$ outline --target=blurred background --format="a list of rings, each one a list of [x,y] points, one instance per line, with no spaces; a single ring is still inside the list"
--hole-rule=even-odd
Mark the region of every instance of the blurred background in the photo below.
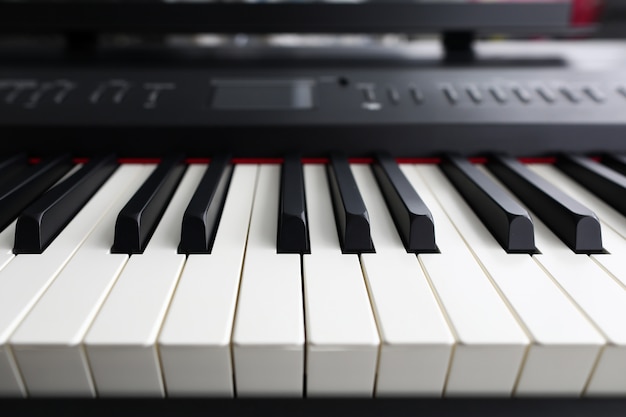
[[[598,38],[617,39],[626,39],[626,0],[604,0],[604,10],[601,16],[601,24],[596,33],[592,36]]]
[[[237,33],[164,33],[157,30],[156,33],[121,33],[104,31],[99,34],[97,42],[102,45],[119,47],[151,44],[158,45],[220,47],[243,49],[250,49],[256,47],[298,47],[375,46],[384,47],[410,44],[415,45],[416,41],[438,39],[443,35],[437,31],[413,33],[386,33],[382,34],[356,33],[339,34],[329,33],[267,33],[263,34]],[[592,30],[585,29],[571,32],[537,33],[532,32],[518,33],[505,33],[489,32],[485,34],[471,33],[478,40],[497,40],[596,39],[617,40],[626,38],[626,0],[569,0],[581,8],[593,8],[598,4],[602,5]],[[22,22],[16,23],[10,19],[3,20],[0,9],[0,46],[8,44],[20,46],[64,43],[68,39],[80,46],[84,43],[90,45],[94,43],[94,35],[85,30],[56,33],[44,33],[32,32],[30,28],[37,28],[40,24],[46,26],[55,19],[40,13],[39,7],[26,10],[34,12],[34,24],[26,14],[21,17],[30,27],[21,33],[5,30],[8,24],[21,29]],[[88,1],[120,5],[120,13],[125,13],[128,5],[138,6],[162,2],[175,3],[183,2],[196,3],[210,2],[239,3],[302,3],[308,0],[0,0],[0,5],[23,4],[29,7],[31,2],[47,3],[56,9],[56,2],[84,6]],[[479,4],[508,2],[519,4],[551,0],[416,0],[425,3],[475,3]],[[323,0],[319,3],[368,3],[361,0]],[[79,11],[74,17],[68,18],[70,22],[79,20],[82,15]],[[255,19],[255,12],[248,12],[246,19],[250,21]],[[497,22],[500,16],[489,16],[487,22]],[[527,14],[522,20],[529,21],[536,16]],[[443,21],[453,16],[441,15],[439,19]],[[389,0],[370,0],[380,4]],[[173,18],[166,21],[166,25],[177,20]],[[115,22],[107,21],[107,25],[115,26]],[[333,20],[334,16],[328,16],[329,20]],[[144,17],[150,17],[148,12]]]

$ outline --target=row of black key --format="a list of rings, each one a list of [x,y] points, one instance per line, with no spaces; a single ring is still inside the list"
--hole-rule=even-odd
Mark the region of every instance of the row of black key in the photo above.
[[[506,188],[502,187],[468,160],[459,156],[444,155],[440,168],[505,250],[511,253],[535,253],[533,222],[526,209],[519,204],[513,195],[523,202],[567,245],[576,253],[603,253],[599,220],[594,213],[530,170],[514,158],[501,155],[489,156],[485,166]],[[66,178],[58,181],[74,167],[68,155],[47,158],[34,165],[28,164],[25,154],[0,160],[0,220],[5,227],[17,217],[14,253],[41,253],[61,231],[114,171],[118,165],[113,155],[94,158]],[[174,155],[164,159],[120,212],[117,219],[112,253],[142,254],[185,171],[184,155]],[[407,251],[417,253],[437,252],[434,222],[431,213],[390,155],[378,153],[371,167]],[[230,156],[219,155],[213,158],[183,216],[179,253],[191,254],[210,253],[233,171]],[[361,253],[375,251],[370,234],[368,213],[350,169],[348,159],[340,155],[331,155],[327,171],[340,243],[344,253]],[[282,168],[277,241],[277,252],[282,253],[309,253],[309,234],[301,159],[297,155],[285,157]],[[607,155],[600,164],[585,157],[564,155],[557,158],[556,166],[626,216],[626,157]]]
[[[542,220],[558,237],[576,253],[603,253],[599,219],[594,213],[530,170],[517,160],[509,156],[493,155],[487,160],[486,167],[514,194]],[[508,252],[534,253],[535,249],[533,225],[529,213],[501,187],[467,160],[449,155],[444,161],[442,168],[450,180],[494,236]],[[573,160],[573,157],[565,156],[558,159],[557,168]]]

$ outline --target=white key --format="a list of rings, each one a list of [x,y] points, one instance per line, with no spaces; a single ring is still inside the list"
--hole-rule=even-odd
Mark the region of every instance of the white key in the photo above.
[[[0,271],[0,350],[3,354],[0,360],[1,366],[5,369],[12,359],[12,355],[8,351],[8,339],[25,316],[35,303],[57,276],[115,201],[120,189],[124,188],[126,179],[116,172],[100,189],[49,246],[42,254],[23,254],[16,257]],[[17,373],[0,373],[0,384],[2,391],[6,389],[15,393],[21,382],[17,382],[20,378]]]
[[[307,396],[373,396],[374,386],[380,341],[362,272],[357,255],[345,255],[341,253],[326,174],[324,166],[304,165],[304,176],[310,235],[311,255],[303,255],[303,265],[307,338]]]
[[[591,255],[591,258],[608,271],[626,287],[626,269],[622,258],[626,253],[626,223],[623,215],[605,203],[597,197],[577,183],[550,165],[544,164],[531,164],[529,168],[568,193],[596,213],[602,223],[602,236],[603,246],[611,254],[605,254]]]
[[[19,374],[19,370],[15,361],[13,353],[11,349],[0,342],[0,397],[6,396],[11,397],[22,396],[26,395],[26,389]],[[0,234],[0,269],[4,268],[11,260],[15,259],[13,252],[13,247],[15,234],[16,222],[14,221],[5,229]],[[79,164],[68,171],[57,183],[62,181],[80,168]]]
[[[83,337],[118,275],[128,259],[127,255],[110,253],[116,216],[119,211],[149,174],[151,168],[138,165],[123,165],[117,175],[123,178],[116,200],[103,219],[15,331],[10,342],[30,396],[94,396],[95,392],[82,345]]]
[[[20,378],[14,377],[20,373],[18,372],[12,352],[0,345],[0,397],[7,396],[21,396],[25,395],[25,390]],[[0,269],[4,268],[9,262],[15,258],[12,250],[15,232],[15,222],[12,222],[7,228],[0,233]]]
[[[236,394],[240,396],[303,396],[304,363],[304,319],[300,257],[296,254],[277,254],[276,247],[279,194],[280,167],[275,165],[262,165],[259,172],[238,299],[232,340]]]
[[[19,372],[12,350],[6,346],[0,346],[0,398],[5,397],[17,397],[26,396],[26,390]]]
[[[528,338],[509,309],[474,258],[438,203],[426,184],[437,166],[418,165],[414,167],[405,165],[401,168],[437,220],[436,229],[437,244],[441,254],[422,254],[418,256],[453,329],[457,342],[445,390],[445,396],[473,395],[508,396],[512,394],[529,342]]]
[[[245,247],[256,182],[258,165],[240,165],[235,167],[211,255],[189,255],[159,338],[159,348],[165,383],[168,396],[234,396],[232,361],[230,342]]]
[[[604,263],[604,257],[620,257],[624,252],[619,251],[610,255],[598,255],[586,256],[576,255],[563,246],[542,224],[537,230],[537,244],[542,254],[535,257],[552,275],[555,279],[596,325],[608,340],[608,344],[604,350],[586,390],[586,395],[626,395],[626,327],[623,320],[626,315],[626,293],[622,283],[618,281],[596,262]],[[612,234],[609,228],[603,227],[603,236]],[[613,236],[606,246],[610,250],[611,242],[620,241]],[[601,207],[596,203],[588,205],[592,210]],[[543,175],[549,169],[534,169]],[[584,194],[576,192],[571,194],[576,198]],[[580,200],[584,204],[593,200],[585,198]],[[601,220],[606,213],[602,210],[598,215]],[[624,269],[615,263],[616,272]],[[567,191],[575,190],[575,187],[567,187]],[[559,186],[567,181],[558,181]],[[623,278],[624,273],[617,274]]]
[[[503,297],[510,306],[532,340],[515,392],[516,396],[533,395],[581,395],[605,341],[603,337],[543,270],[527,254],[507,254],[441,172],[431,170],[428,182],[431,191],[436,190],[436,196],[468,246]]]
[[[353,165],[352,170],[370,216],[372,239],[376,248],[376,254],[362,254],[361,259],[381,338],[381,344],[376,386],[376,396],[420,395],[439,396],[443,394],[444,385],[455,340],[429,284],[414,254],[407,253],[405,249],[369,166]]]
[[[4,268],[9,262],[15,258],[13,251],[13,247],[15,234],[16,222],[14,221],[1,232],[0,233],[0,269]]]
[[[164,390],[156,345],[157,337],[185,260],[185,255],[176,253],[180,237],[182,215],[202,177],[205,166],[194,165],[188,168],[143,254],[132,255],[126,265],[84,339],[84,343],[98,396],[164,396]]]
[[[626,291],[588,256],[575,254],[565,247],[541,222],[535,221],[537,247],[542,253],[534,257],[553,277],[596,325],[608,341],[608,345],[603,351],[587,389],[587,393],[626,394],[626,327],[623,322],[623,317],[626,317]]]
[[[626,391],[626,328],[621,320],[626,314],[626,293],[622,285],[594,262],[590,256],[575,254],[558,239],[542,222],[535,218],[534,222],[537,248],[541,251],[541,254],[533,256],[589,318],[603,335],[608,342],[597,362],[596,367],[585,391],[586,395],[623,395]]]
[[[626,256],[626,239],[619,235],[614,231],[608,227],[602,227],[602,235],[603,247],[609,253],[605,254],[593,254],[589,256],[592,259],[612,276],[626,289],[626,266],[624,263],[624,256]],[[588,207],[592,208],[589,204]]]

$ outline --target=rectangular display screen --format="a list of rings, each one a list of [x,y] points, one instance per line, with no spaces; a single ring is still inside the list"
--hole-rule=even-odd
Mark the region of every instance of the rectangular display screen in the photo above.
[[[223,110],[305,110],[314,108],[314,81],[310,80],[214,80],[212,84],[213,90],[211,105],[214,109]]]

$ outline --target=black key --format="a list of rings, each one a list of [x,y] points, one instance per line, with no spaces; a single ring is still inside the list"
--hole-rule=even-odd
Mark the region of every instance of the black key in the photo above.
[[[281,189],[280,193],[278,227],[277,248],[277,253],[310,253],[308,227],[302,167],[300,157],[296,155],[289,155],[284,161],[281,172]]]
[[[603,253],[599,220],[593,212],[529,169],[512,157],[497,155],[490,158],[487,166],[506,186],[568,246],[576,253]]]
[[[341,247],[344,253],[351,253],[374,252],[374,247],[371,238],[369,216],[351,171],[347,158],[340,155],[332,155],[327,170],[331,194]]]
[[[476,167],[467,159],[453,155],[445,155],[440,166],[441,169],[495,238],[508,253],[535,253],[534,234],[534,229],[532,221],[527,211],[519,204],[502,188]]]
[[[0,188],[1,188],[14,181],[32,167],[28,163],[28,159],[26,153],[21,153],[0,160]]]
[[[45,158],[38,163],[21,170],[10,180],[3,182],[0,186],[0,229],[4,229],[7,226],[18,216],[20,212],[52,185],[65,175],[73,166],[70,156],[66,154],[64,155]]]
[[[438,251],[435,241],[435,235],[432,214],[404,175],[395,161],[389,154],[381,153],[376,155],[375,163],[372,167],[376,178],[406,249],[408,252],[425,253],[430,253]]]
[[[621,213],[626,215],[626,176],[588,158],[575,155],[563,155],[558,158],[556,164],[557,167]]]
[[[7,173],[18,168],[26,166],[27,162],[28,162],[26,153],[21,153],[17,154],[11,156],[0,159],[0,176],[5,177]]]
[[[161,163],[139,189],[120,212],[117,218],[115,229],[114,243],[111,252],[116,253],[137,254],[143,252],[178,185],[185,171],[182,155],[174,155],[164,159]]]
[[[182,219],[181,239],[178,249],[178,253],[191,254],[206,254],[211,253],[219,221],[227,193],[228,187],[233,169],[228,155],[219,155],[212,158],[211,162],[187,207]]]
[[[620,154],[607,154],[602,156],[601,163],[618,172],[621,174],[626,176],[626,155]]]
[[[49,190],[22,212],[17,221],[15,239],[14,253],[18,254],[31,253],[41,253],[63,229],[109,177],[114,172],[118,165],[114,155],[106,156],[92,159],[79,170],[66,179]]]

